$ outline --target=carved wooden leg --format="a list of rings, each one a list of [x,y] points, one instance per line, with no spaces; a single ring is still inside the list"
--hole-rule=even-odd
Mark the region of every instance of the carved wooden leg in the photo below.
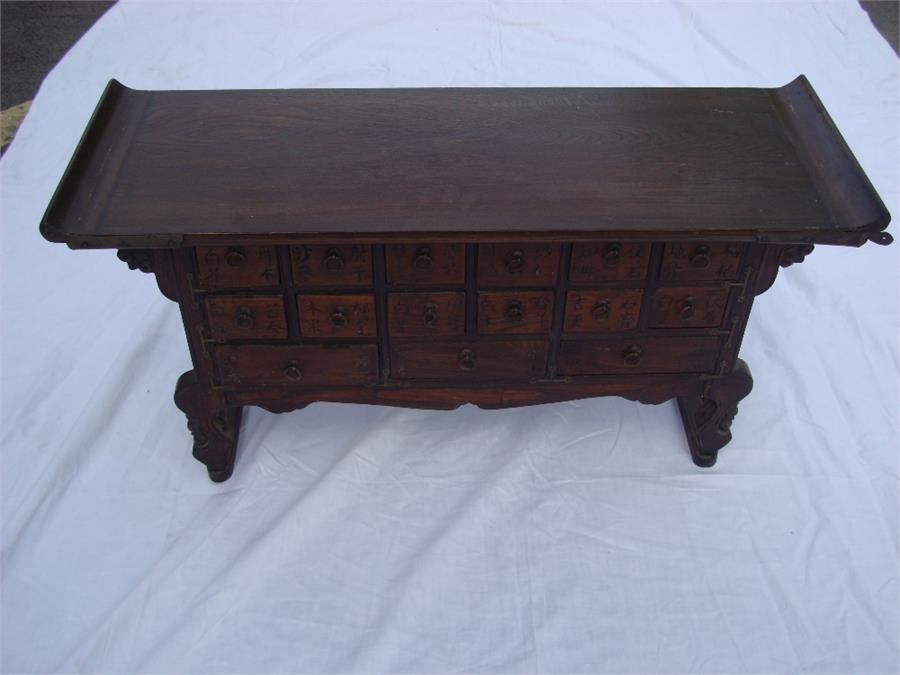
[[[737,403],[748,395],[752,389],[753,382],[748,365],[738,358],[732,371],[709,385],[706,396],[678,397],[678,403],[689,445],[694,463],[702,467],[709,467],[715,464],[719,450],[732,439],[730,428],[738,409]]]
[[[199,383],[194,370],[184,373],[178,380],[175,393],[175,403],[186,415],[188,419],[187,425],[193,436],[193,456],[207,466],[210,479],[215,482],[223,482],[232,475],[243,407],[225,407],[221,396]]]

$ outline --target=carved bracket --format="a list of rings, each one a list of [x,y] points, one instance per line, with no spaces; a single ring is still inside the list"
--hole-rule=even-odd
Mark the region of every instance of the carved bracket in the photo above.
[[[124,249],[118,251],[117,255],[119,259],[126,263],[131,270],[139,270],[145,273],[154,273],[153,254],[152,250],[144,249]]]
[[[138,270],[144,273],[154,273],[156,277],[158,286],[163,295],[173,301],[177,302],[177,296],[175,288],[174,273],[171,262],[171,251],[167,249],[122,249],[117,252],[117,257],[128,265],[130,270]]]
[[[780,265],[785,268],[797,263],[802,263],[807,255],[813,252],[814,248],[813,244],[792,244],[784,247],[781,254]]]

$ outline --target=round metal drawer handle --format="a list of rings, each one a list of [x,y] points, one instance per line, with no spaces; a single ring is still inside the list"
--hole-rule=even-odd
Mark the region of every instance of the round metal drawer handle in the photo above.
[[[704,268],[708,267],[711,261],[711,251],[709,247],[705,245],[697,246],[697,248],[690,259],[692,266],[698,268]]]
[[[255,317],[251,308],[242,306],[237,309],[235,317],[235,321],[238,326],[242,328],[252,328],[255,323]]]
[[[466,348],[461,350],[459,354],[459,367],[464,370],[472,370],[475,366],[475,352],[471,349]]]
[[[624,351],[622,357],[624,365],[630,367],[636,366],[641,362],[642,349],[637,345],[633,345]]]
[[[348,321],[345,308],[342,306],[338,306],[333,309],[331,316],[331,321],[334,326],[339,327],[343,327],[347,325]]]
[[[423,306],[423,320],[424,324],[430,326],[436,323],[437,319],[437,308],[435,304],[431,303],[425,303]]]
[[[519,322],[523,320],[525,312],[522,302],[517,300],[513,300],[508,305],[505,311],[505,316],[511,321]]]
[[[433,261],[431,248],[427,246],[417,248],[416,255],[413,260],[413,267],[417,270],[423,272],[427,272],[431,270],[433,266]]]
[[[344,267],[344,262],[342,253],[339,248],[329,248],[326,252],[326,256],[324,260],[325,269],[330,273],[338,274],[342,272]]]
[[[511,251],[507,257],[505,262],[507,271],[513,274],[522,272],[525,267],[524,253],[518,249],[515,250]]]
[[[591,311],[591,317],[597,321],[603,321],[608,319],[610,315],[610,304],[608,300],[602,300],[597,303]]]
[[[301,365],[296,361],[290,361],[283,371],[284,376],[289,379],[296,381],[302,379],[303,373]]]
[[[621,253],[621,244],[617,243],[611,243],[606,247],[603,258],[603,264],[612,267],[616,266],[620,263],[622,258]]]
[[[682,299],[679,314],[680,319],[684,321],[690,320],[695,315],[695,299],[689,296]]]
[[[226,250],[225,258],[226,265],[233,267],[239,267],[246,261],[246,255],[243,248],[235,247],[231,247]]]

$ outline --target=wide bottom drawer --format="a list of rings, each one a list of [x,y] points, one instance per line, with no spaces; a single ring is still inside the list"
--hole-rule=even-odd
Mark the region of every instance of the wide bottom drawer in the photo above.
[[[527,381],[545,376],[549,342],[544,340],[531,340],[519,341],[505,340],[485,342],[458,340],[460,341],[414,342],[394,344],[391,349],[391,376],[396,379],[435,379],[468,380],[494,379]]]
[[[560,375],[591,375],[690,373],[713,371],[717,355],[718,337],[635,338],[613,340],[581,340],[563,341],[560,346],[557,368]]]
[[[223,346],[215,348],[213,355],[222,383],[226,385],[266,386],[315,385],[368,385],[376,382],[378,365],[377,346],[373,344],[271,346],[265,345]]]

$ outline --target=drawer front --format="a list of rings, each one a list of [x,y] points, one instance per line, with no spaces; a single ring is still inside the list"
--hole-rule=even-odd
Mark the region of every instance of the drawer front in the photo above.
[[[521,243],[519,244],[479,244],[477,266],[478,284],[483,287],[498,286],[549,286],[554,284],[557,278],[560,250],[557,244]]]
[[[334,287],[351,286],[368,286],[372,284],[372,270],[371,247],[367,245],[300,245],[291,247],[291,257],[294,282],[295,286],[330,286]]]
[[[375,337],[377,330],[376,325],[374,295],[319,295],[301,294],[297,298],[301,337],[332,338],[348,338]]]
[[[398,285],[462,285],[465,281],[465,244],[411,244],[409,245],[390,245],[386,247],[386,266],[388,283]]]
[[[377,382],[377,345],[364,344],[359,345],[323,346],[316,345],[302,346],[270,346],[266,345],[220,346],[213,351],[214,359],[224,385],[263,386],[327,385],[368,385]]]
[[[465,294],[460,292],[449,292],[445,293],[389,293],[388,298],[388,328],[391,336],[454,336],[463,335],[465,331]]]
[[[682,281],[733,280],[738,278],[743,245],[735,243],[672,242],[665,245],[660,275],[663,281]]]
[[[478,380],[487,379],[502,379],[526,381],[544,377],[549,345],[548,341],[537,340],[521,341],[458,341],[449,342],[405,343],[394,344],[391,349],[391,375],[396,379]]]
[[[658,288],[652,296],[649,309],[650,313],[648,325],[655,328],[681,328],[714,327],[720,325],[724,316],[729,292],[728,288],[677,287],[675,288]]]
[[[281,339],[288,338],[283,300],[281,295],[255,295],[251,296],[207,296],[204,301],[207,318],[211,337],[216,340],[252,339]]]
[[[521,334],[549,332],[552,325],[553,311],[553,291],[530,291],[526,292],[502,291],[500,292],[478,292],[478,332],[482,334]]]
[[[714,337],[687,337],[683,338],[665,338],[602,340],[581,340],[563,341],[560,346],[557,368],[560,375],[601,375],[699,373],[713,371],[716,359],[718,339]]]
[[[199,287],[204,289],[273,287],[280,284],[275,247],[271,246],[231,246],[229,247],[197,247],[196,253]]]
[[[612,289],[608,290],[569,290],[566,295],[566,303],[564,325],[564,331],[571,333],[586,332],[604,332],[625,331],[635,329],[638,324],[643,293],[643,289]]]
[[[577,243],[573,245],[569,279],[574,282],[642,280],[646,277],[651,248],[649,243],[623,242],[598,242],[594,243]]]

